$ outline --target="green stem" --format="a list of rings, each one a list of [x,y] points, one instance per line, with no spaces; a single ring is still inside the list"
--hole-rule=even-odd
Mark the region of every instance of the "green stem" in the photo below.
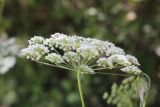
[[[79,70],[77,70],[77,79],[79,91],[81,101],[82,107],[85,107],[85,105],[83,93],[81,85],[80,75],[81,71]]]

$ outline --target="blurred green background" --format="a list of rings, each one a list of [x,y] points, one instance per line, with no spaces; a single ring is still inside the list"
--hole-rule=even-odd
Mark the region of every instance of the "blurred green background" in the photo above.
[[[17,42],[15,43],[21,48],[27,46],[27,40],[35,35],[40,35],[47,38],[48,37],[55,32],[59,32],[71,35],[80,35],[86,37],[94,37],[103,40],[108,40],[123,48],[126,52],[136,56],[141,64],[141,69],[151,77],[152,85],[149,99],[150,99],[148,107],[160,107],[160,0],[0,0],[2,17],[0,17],[0,35],[1,39],[15,37]],[[50,67],[32,62],[23,58],[17,57],[16,65],[5,74],[0,75],[0,107],[81,107],[79,95],[77,87],[75,73]],[[116,77],[104,75],[84,75],[82,79],[83,88],[85,96],[86,107],[115,107],[112,105],[108,105],[105,100],[102,99],[102,96],[105,91],[110,91],[110,88],[113,82],[120,83],[121,77]],[[3,9],[3,3],[5,4]]]

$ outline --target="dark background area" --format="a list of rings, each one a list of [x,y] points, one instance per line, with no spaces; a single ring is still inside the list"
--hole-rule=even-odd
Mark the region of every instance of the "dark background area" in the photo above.
[[[136,56],[141,64],[141,69],[151,77],[152,85],[150,93],[150,99],[148,107],[160,107],[160,0],[5,0],[5,6],[3,10],[2,17],[0,24],[0,36],[7,35],[8,38],[15,37],[21,48],[27,46],[27,40],[35,35],[39,36],[48,37],[52,34],[58,32],[64,33],[70,35],[77,35],[87,37],[94,37],[101,40],[108,40],[123,48],[126,52]],[[72,72],[54,68],[32,62],[22,58],[17,58],[16,66],[4,75],[0,75],[0,107],[80,107],[81,105],[76,80],[75,74]],[[117,82],[124,78],[105,75],[84,75],[82,79],[83,88],[85,96],[86,107],[110,107],[113,105],[108,105],[102,98],[103,93],[106,91],[110,91],[110,88],[113,82]]]

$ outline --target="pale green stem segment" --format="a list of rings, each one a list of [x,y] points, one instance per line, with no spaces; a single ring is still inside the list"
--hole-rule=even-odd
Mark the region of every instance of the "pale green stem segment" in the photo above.
[[[81,77],[80,79],[81,71],[79,70],[77,70],[77,79],[79,91],[81,101],[82,107],[85,107],[85,105],[83,93],[81,85]]]

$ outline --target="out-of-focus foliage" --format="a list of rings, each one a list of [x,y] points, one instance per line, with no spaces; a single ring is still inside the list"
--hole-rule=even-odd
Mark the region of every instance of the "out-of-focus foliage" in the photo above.
[[[7,37],[15,37],[21,46],[25,46],[28,39],[34,35],[49,35],[56,32],[60,32],[73,35],[76,34],[93,37],[114,42],[119,46],[125,49],[129,53],[136,55],[141,64],[141,69],[151,77],[152,81],[152,90],[150,95],[152,99],[150,103],[150,107],[160,107],[160,86],[159,82],[160,78],[160,35],[160,0],[85,0],[5,0],[5,5],[0,23],[0,36],[5,35],[10,35]],[[76,107],[80,107],[80,102],[79,96],[77,89],[75,73],[42,65],[19,58],[18,57],[15,67],[4,75],[0,75],[0,106],[11,107]],[[87,107],[110,107],[102,98],[103,93],[110,90],[110,88],[113,82],[118,82],[123,78],[103,75],[98,75],[92,76],[88,75],[84,75],[82,79],[84,93]]]
[[[135,79],[135,78],[136,77],[133,76],[129,77],[123,80],[122,83],[122,85],[121,83],[119,87],[115,82],[112,86],[111,89],[111,94],[108,94],[108,92],[105,92],[103,96],[103,100],[104,98],[108,104],[112,104],[117,106],[118,107],[138,107],[137,101],[138,97],[136,94],[131,91],[131,87],[133,82]]]
[[[112,85],[111,90],[111,94],[108,94],[108,92],[105,92],[103,96],[103,100],[104,98],[108,104],[112,104],[117,106],[118,107],[145,107],[147,103],[149,91],[150,89],[150,78],[145,74],[144,73],[140,74],[140,75],[136,77],[137,76],[131,76],[127,78],[125,78],[119,86],[115,83]],[[139,99],[140,101],[137,100]],[[141,104],[138,104],[139,103]]]

